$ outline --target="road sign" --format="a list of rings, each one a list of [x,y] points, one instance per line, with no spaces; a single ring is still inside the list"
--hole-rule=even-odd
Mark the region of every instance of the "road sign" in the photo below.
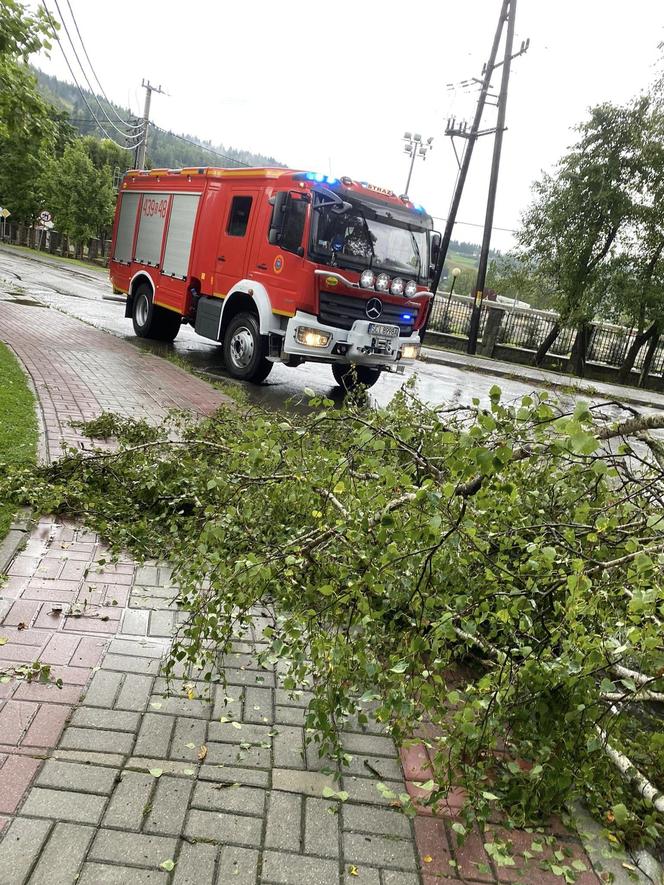
[[[5,219],[11,215],[11,213],[8,209],[4,208],[0,208],[0,216]]]
[[[39,221],[44,225],[52,221],[52,217],[50,211],[45,210],[40,213],[39,217]]]

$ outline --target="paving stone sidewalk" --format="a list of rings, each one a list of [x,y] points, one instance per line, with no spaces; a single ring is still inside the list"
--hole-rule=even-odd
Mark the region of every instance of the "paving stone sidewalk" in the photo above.
[[[43,518],[12,565],[0,592],[0,665],[40,660],[50,663],[63,688],[17,681],[0,685],[0,885],[118,885],[147,883],[213,885],[441,885],[445,882],[559,884],[562,878],[538,867],[522,874],[510,868],[495,868],[483,845],[508,837],[518,850],[528,850],[534,834],[504,832],[497,826],[473,833],[460,850],[449,829],[454,802],[440,818],[423,813],[411,822],[375,788],[380,781],[397,794],[428,778],[427,750],[415,747],[400,754],[379,727],[349,729],[342,741],[354,760],[336,784],[311,745],[305,751],[303,719],[308,696],[285,692],[275,671],[259,668],[256,659],[266,615],[257,610],[252,633],[238,637],[232,657],[226,661],[227,688],[216,686],[208,699],[195,671],[181,671],[170,695],[159,671],[178,617],[169,568],[154,562],[139,566],[126,557],[112,565],[97,535],[73,523]],[[225,398],[201,380],[122,341],[54,311],[0,302],[0,337],[12,347],[30,373],[44,413],[46,452],[56,458],[63,444],[87,445],[68,424],[72,419],[91,418],[105,409],[159,420],[172,406],[209,413]],[[559,833],[566,858],[581,860],[587,867],[577,881],[582,885],[600,882],[575,836]],[[321,797],[326,786],[348,792],[344,804]]]

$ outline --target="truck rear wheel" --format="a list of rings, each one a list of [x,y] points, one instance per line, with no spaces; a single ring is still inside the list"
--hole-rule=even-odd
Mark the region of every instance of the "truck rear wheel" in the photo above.
[[[353,365],[338,363],[332,363],[332,372],[337,384],[346,390],[350,391],[361,385],[368,388],[373,386],[378,380],[382,370],[365,366]]]
[[[266,358],[267,346],[264,336],[261,336],[257,317],[253,313],[244,312],[234,315],[225,330],[222,346],[226,368],[233,377],[242,380],[250,381],[254,383],[261,383],[270,373],[273,364]]]
[[[150,287],[144,283],[139,285],[133,296],[132,311],[132,320],[135,334],[140,337],[169,342],[173,341],[177,335],[181,325],[181,318],[179,314],[154,304]]]

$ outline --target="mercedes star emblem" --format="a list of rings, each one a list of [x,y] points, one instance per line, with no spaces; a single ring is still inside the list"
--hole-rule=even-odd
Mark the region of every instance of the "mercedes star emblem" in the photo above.
[[[378,319],[381,315],[383,311],[383,305],[380,299],[374,297],[369,300],[366,305],[365,311],[368,318],[374,320]]]

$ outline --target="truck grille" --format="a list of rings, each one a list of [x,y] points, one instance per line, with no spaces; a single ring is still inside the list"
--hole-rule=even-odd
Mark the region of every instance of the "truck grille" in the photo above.
[[[319,310],[318,319],[321,323],[346,330],[350,330],[356,320],[368,320],[365,310],[366,304],[370,297],[380,297],[373,293],[366,298],[357,298],[353,296],[321,291],[319,301]],[[383,301],[383,310],[381,316],[374,320],[378,322],[400,326],[400,337],[407,337],[411,335],[418,315],[418,307],[387,303]],[[410,315],[410,319],[404,320],[403,313]]]

